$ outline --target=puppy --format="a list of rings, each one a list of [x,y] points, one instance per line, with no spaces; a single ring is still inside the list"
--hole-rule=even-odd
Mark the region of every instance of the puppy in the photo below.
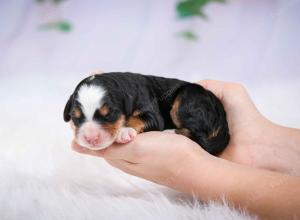
[[[130,73],[113,72],[93,75],[82,80],[68,100],[64,110],[64,121],[69,122],[70,120],[75,128],[75,140],[80,145],[95,150],[103,149],[115,142],[120,143],[127,143],[134,139],[138,133],[150,131],[161,131],[167,129],[175,129],[176,133],[184,135],[196,142],[209,153],[216,155],[224,149],[229,141],[229,131],[225,112],[223,106],[218,98],[212,93],[199,85],[175,79],[174,79]]]

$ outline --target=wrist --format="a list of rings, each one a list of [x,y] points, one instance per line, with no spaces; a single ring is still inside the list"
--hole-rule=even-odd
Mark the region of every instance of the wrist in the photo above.
[[[250,154],[253,160],[252,166],[281,172],[285,173],[296,174],[300,172],[300,164],[299,160],[300,152],[299,148],[300,144],[300,129],[288,128],[268,121],[265,127],[265,131],[261,139],[262,140],[258,145],[252,146]]]
[[[269,140],[268,144],[282,147],[288,147],[286,146],[293,147],[299,147],[300,145],[300,130],[298,129],[285,127],[271,122],[270,128],[268,134]]]
[[[204,198],[212,192],[208,192],[209,186],[211,184],[209,176],[212,175],[214,169],[216,168],[217,158],[213,156],[202,150],[199,146],[195,144],[191,151],[188,152],[180,163],[180,166],[175,166],[171,171],[170,179],[169,177],[164,183],[164,185],[179,191],[192,195],[196,195],[202,198]]]

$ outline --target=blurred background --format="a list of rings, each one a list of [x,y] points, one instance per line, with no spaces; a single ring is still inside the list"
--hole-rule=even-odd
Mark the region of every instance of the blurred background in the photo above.
[[[17,133],[20,139],[37,132],[61,132],[64,138],[67,129],[62,120],[62,112],[67,99],[80,79],[97,70],[108,72],[115,71],[127,71],[171,77],[192,81],[203,79],[214,79],[239,82],[245,85],[260,111],[273,121],[287,126],[300,127],[300,98],[300,0],[184,0],[180,1],[172,0],[84,0],[0,0],[0,7],[0,106],[0,113],[3,118],[0,128],[1,136],[7,138]]]

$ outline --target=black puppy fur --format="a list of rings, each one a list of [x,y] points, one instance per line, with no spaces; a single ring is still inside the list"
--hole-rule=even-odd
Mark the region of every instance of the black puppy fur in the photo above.
[[[199,85],[175,79],[144,75],[126,72],[127,73],[114,72],[95,75],[93,79],[89,77],[80,82],[71,96],[64,110],[64,120],[69,121],[72,119],[77,128],[84,120],[84,115],[79,118],[74,118],[71,113],[73,108],[81,104],[76,102],[76,98],[78,90],[82,84],[95,85],[103,87],[106,91],[105,102],[111,111],[108,117],[101,117],[97,110],[93,119],[102,124],[115,122],[122,113],[127,120],[138,112],[139,119],[144,123],[144,127],[141,132],[154,131],[161,131],[167,129],[176,129],[176,132],[184,135],[196,142],[204,149],[211,154],[216,155],[222,151],[227,145],[230,137],[226,115],[222,104],[218,98],[211,92]]]

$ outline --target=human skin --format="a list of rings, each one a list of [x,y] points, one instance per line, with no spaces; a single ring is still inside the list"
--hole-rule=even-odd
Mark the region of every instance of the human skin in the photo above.
[[[211,90],[222,102],[227,113],[227,116],[231,138],[230,142],[226,149],[219,155],[222,158],[242,164],[248,165],[254,167],[283,172],[296,175],[300,175],[300,130],[281,126],[271,122],[259,112],[249,96],[245,88],[239,84],[233,83],[227,83],[219,81],[209,80],[204,80],[199,82],[203,86],[207,89]]]
[[[296,129],[285,128],[274,124],[268,120],[259,113],[243,87],[238,84],[207,80],[199,83],[214,93],[221,99],[227,114],[231,138],[229,145],[219,158],[209,154],[192,141],[184,136],[163,132],[149,132],[138,135],[135,140],[127,144],[115,144],[103,150],[97,151],[89,150],[78,145],[74,141],[72,145],[73,149],[81,153],[103,157],[113,166],[133,175],[167,186],[186,193],[195,195],[204,201],[212,200],[221,201],[224,197],[233,206],[243,208],[254,214],[271,219],[291,219],[295,216],[300,217],[299,205],[300,201],[300,177],[296,177],[300,174],[300,154],[299,150],[300,142],[300,131]],[[275,170],[279,172],[273,172],[268,170]],[[290,172],[294,175],[286,175]]]

